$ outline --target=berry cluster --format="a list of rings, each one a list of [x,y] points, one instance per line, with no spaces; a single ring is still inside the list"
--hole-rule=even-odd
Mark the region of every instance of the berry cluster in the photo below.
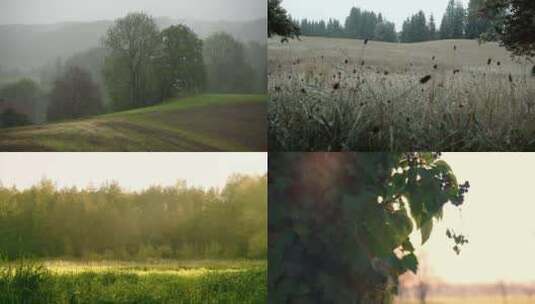
[[[468,240],[464,235],[460,234],[456,234],[453,230],[447,229],[446,234],[448,238],[453,240],[455,244],[453,247],[454,252],[458,255],[460,254],[462,246],[470,242]]]
[[[468,181],[467,180],[464,184],[460,184],[459,187],[459,194],[457,198],[453,200],[452,199],[452,204],[456,206],[460,206],[464,203],[465,195],[468,191],[470,187],[470,185]]]

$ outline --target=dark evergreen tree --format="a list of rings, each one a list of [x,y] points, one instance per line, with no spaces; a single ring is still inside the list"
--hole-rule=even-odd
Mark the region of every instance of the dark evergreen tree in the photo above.
[[[386,20],[382,15],[369,11],[364,11],[354,6],[350,11],[343,25],[339,20],[331,18],[327,22],[323,21],[311,21],[305,18],[299,22],[302,35],[314,36],[337,37],[343,37],[355,39],[371,39],[381,41],[388,41],[392,42],[397,41],[397,37],[394,24]]]
[[[397,42],[398,40],[397,35],[395,29],[395,24],[391,22],[381,22],[376,25],[376,27],[374,35],[374,39],[378,41],[393,42]]]
[[[413,15],[404,22],[401,35],[401,42],[419,42],[426,41],[432,39],[432,38],[425,15],[422,10],[416,14]]]
[[[292,21],[288,15],[286,10],[281,7],[282,0],[268,0],[268,37],[271,37],[273,35],[279,35],[285,37],[294,37],[299,36],[300,32],[299,28],[296,23]]]
[[[535,24],[534,20],[535,12],[535,1],[531,0],[489,0],[485,3],[484,16],[492,21],[498,38],[505,47],[515,55],[522,56],[526,56],[535,57]]]
[[[441,23],[440,30],[440,39],[455,39],[464,38],[464,33],[466,14],[463,4],[459,2],[455,3],[455,0],[450,0],[447,7]]]
[[[465,37],[465,33],[466,15],[467,15],[466,10],[461,2],[457,2],[455,6],[453,22],[453,29],[452,27],[453,38],[463,38]]]
[[[410,42],[410,35],[409,37],[410,31],[410,18],[408,18],[403,22],[402,29],[400,35],[400,41],[406,43],[406,42]]]
[[[357,39],[361,38],[361,16],[362,14],[360,9],[355,7],[352,7],[349,15],[346,19],[345,24],[345,31],[348,37]]]
[[[343,37],[344,35],[344,30],[341,25],[339,21],[331,18],[332,19],[329,19],[327,26],[327,36],[330,37]]]
[[[427,26],[429,35],[429,40],[434,40],[438,39],[437,34],[438,34],[437,32],[435,20],[433,15],[431,14],[429,18],[429,21]]]
[[[488,32],[492,27],[491,20],[483,17],[482,11],[484,3],[484,0],[470,0],[468,7],[466,27],[466,38],[472,39],[476,39],[480,38],[482,34]]]

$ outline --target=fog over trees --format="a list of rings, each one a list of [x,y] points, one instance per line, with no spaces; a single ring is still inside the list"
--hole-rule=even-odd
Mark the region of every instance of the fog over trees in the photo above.
[[[152,105],[172,98],[201,93],[265,93],[267,84],[266,75],[265,25],[261,19],[245,21],[182,21],[169,18],[155,18],[144,12],[133,12],[112,22],[103,21],[88,23],[83,22],[36,26],[0,26],[0,40],[9,42],[0,47],[0,112],[2,119],[0,126],[6,127],[89,116]],[[32,83],[32,90],[16,90],[17,94],[9,93],[11,87]],[[36,44],[46,46],[41,50],[37,49]],[[54,58],[43,63],[43,58]],[[67,91],[80,90],[75,94]],[[27,46],[19,52],[18,47]]]
[[[22,255],[37,257],[69,257],[82,258],[101,257],[112,259],[153,258],[264,258],[267,254],[267,176],[233,175],[222,189],[206,189],[188,186],[182,181],[171,187],[154,186],[141,191],[132,192],[122,189],[120,184],[112,183],[100,187],[76,188],[57,188],[49,179],[25,190],[0,186],[0,247],[8,258],[16,258]]]

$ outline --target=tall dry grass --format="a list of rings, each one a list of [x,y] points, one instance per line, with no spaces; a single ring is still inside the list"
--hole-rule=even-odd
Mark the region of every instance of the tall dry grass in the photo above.
[[[515,151],[535,149],[535,79],[530,75],[531,67],[524,62],[516,62],[509,57],[506,51],[494,44],[479,45],[474,41],[437,41],[418,44],[394,44],[371,42],[366,45],[361,41],[353,40],[316,38],[306,38],[283,46],[271,41],[269,51],[269,89],[271,97],[269,105],[269,131],[270,149],[277,151],[357,150],[362,151],[402,151],[423,150],[446,151]]]

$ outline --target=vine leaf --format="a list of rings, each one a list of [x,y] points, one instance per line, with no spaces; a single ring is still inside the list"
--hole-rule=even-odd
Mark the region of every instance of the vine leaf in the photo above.
[[[414,248],[410,240],[411,239],[406,239],[402,244],[403,251],[404,250],[411,252],[414,252],[415,249]]]
[[[401,264],[404,269],[407,269],[411,271],[416,274],[418,268],[418,264],[417,257],[412,253],[410,253],[402,258],[401,260]]]
[[[433,227],[433,221],[434,220],[430,219],[426,221],[425,221],[422,226],[421,228],[422,244],[422,245],[425,244],[430,237]]]

